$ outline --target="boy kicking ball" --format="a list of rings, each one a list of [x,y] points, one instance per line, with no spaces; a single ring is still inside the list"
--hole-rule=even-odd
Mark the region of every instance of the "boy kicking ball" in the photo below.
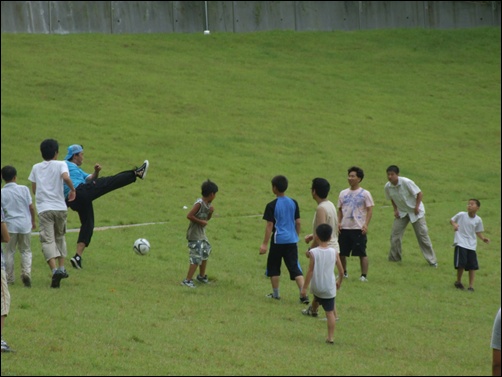
[[[318,246],[309,250],[309,257],[310,261],[304,284],[301,293],[302,296],[306,296],[308,288],[311,282],[310,292],[315,296],[311,306],[301,312],[305,315],[317,317],[319,304],[323,307],[327,319],[328,335],[326,341],[327,344],[335,344],[333,339],[336,321],[334,310],[335,306],[335,297],[338,288],[339,290],[343,279],[343,268],[340,259],[336,250],[328,245],[333,229],[329,224],[320,224],[316,229],[315,237],[317,238]],[[334,272],[335,263],[338,269],[339,275],[337,282]]]

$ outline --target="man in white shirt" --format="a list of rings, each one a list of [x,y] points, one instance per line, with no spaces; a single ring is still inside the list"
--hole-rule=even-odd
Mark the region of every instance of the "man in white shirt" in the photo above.
[[[419,246],[424,257],[431,267],[437,267],[437,261],[428,232],[425,217],[425,209],[422,200],[423,195],[419,187],[411,180],[407,178],[399,176],[399,167],[392,165],[386,169],[388,181],[384,187],[386,198],[391,200],[392,205],[394,209],[394,220],[391,235],[391,243],[388,258],[389,261],[402,261],[402,240],[407,224],[411,222],[415,232]]]

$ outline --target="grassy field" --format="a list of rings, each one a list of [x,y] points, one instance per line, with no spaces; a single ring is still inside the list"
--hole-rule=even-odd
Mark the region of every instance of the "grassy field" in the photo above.
[[[3,337],[17,353],[2,354],[1,375],[486,375],[491,373],[490,331],[501,300],[500,190],[501,50],[500,28],[462,30],[397,30],[346,32],[287,32],[142,35],[1,35],[1,165],[13,164],[18,170],[18,183],[27,185],[31,166],[41,160],[39,145],[44,138],[58,139],[62,159],[69,144],[85,145],[84,169],[90,172],[95,161],[101,163],[103,176],[129,169],[149,159],[151,166],[147,178],[95,201],[96,227],[144,224],[95,232],[81,271],[72,270],[59,291],[49,289],[50,272],[42,257],[37,236],[33,236],[33,288],[25,289],[18,278],[11,288],[12,304]],[[313,177],[326,177],[332,184],[331,201],[347,186],[347,167],[362,166],[366,175],[361,186],[371,191],[376,204],[368,235],[369,283],[358,282],[359,264],[355,258],[348,259],[349,276],[336,298],[339,316],[333,348],[325,345],[326,321],[302,317],[296,286],[283,272],[280,303],[265,299],[271,284],[263,275],[267,258],[258,254],[266,223],[260,218],[267,202],[274,199],[269,180],[278,173],[289,177],[288,194],[299,202],[302,221],[301,238],[310,231],[315,205],[309,192]],[[392,164],[400,165],[401,175],[412,179],[422,188],[430,234],[439,262],[439,269],[428,268],[410,227],[403,240],[404,262],[397,264],[386,262],[393,211],[384,195],[385,169]],[[185,238],[187,210],[200,195],[200,184],[209,177],[221,188],[214,203],[216,211],[206,230],[214,249],[208,264],[209,285],[190,290],[180,285],[189,265]],[[477,243],[480,266],[473,295],[455,290],[450,217],[465,209],[469,198],[479,198],[488,244]],[[133,254],[132,243],[143,236],[153,247],[145,258]],[[67,233],[68,253],[73,256],[77,233]],[[78,215],[69,211],[68,229],[79,228]],[[307,258],[300,258],[305,271]]]

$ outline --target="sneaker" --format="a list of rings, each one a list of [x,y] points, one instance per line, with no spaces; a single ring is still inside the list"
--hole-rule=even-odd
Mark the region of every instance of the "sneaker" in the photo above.
[[[362,282],[368,282],[368,279],[366,277],[362,276],[358,279]]]
[[[196,287],[193,282],[193,280],[190,280],[184,279],[181,284],[190,288],[196,288]]]
[[[63,275],[62,271],[58,270],[52,275],[51,289],[52,288],[60,288],[60,282],[63,277]]]
[[[429,265],[434,268],[438,268],[438,263],[434,263],[432,264]]]
[[[138,168],[135,171],[140,179],[145,179],[146,177],[149,165],[149,161],[147,160],[145,160],[143,164]]]
[[[2,354],[4,352],[14,352],[2,338],[1,340],[1,350]]]
[[[82,269],[82,257],[77,254],[75,256],[70,259],[72,260],[70,260],[73,267],[77,269]]]
[[[30,288],[31,286],[31,281],[30,277],[26,275],[22,275],[21,277],[22,283],[23,281],[24,286]]]
[[[280,300],[280,297],[276,297],[272,294],[274,293],[269,293],[271,294],[267,294],[266,297],[269,298],[277,300]]]
[[[461,282],[456,281],[454,284],[454,286],[458,289],[464,290],[465,288]]]
[[[307,316],[316,317],[318,316],[318,312],[314,312],[312,309],[312,308],[311,304],[307,309],[302,310],[302,314],[306,315]]]
[[[344,278],[348,278],[349,276],[347,271],[344,271]]]
[[[330,345],[334,345],[334,341],[332,340],[330,340],[326,339],[326,344]]]
[[[471,292],[474,292],[474,288],[473,287],[469,287],[467,290]]]
[[[197,275],[196,279],[198,279],[196,280],[202,283],[207,284],[209,281],[207,277],[207,275],[201,276],[202,275]]]
[[[62,279],[70,277],[69,276],[69,275],[66,270],[59,270],[62,276]]]
[[[309,296],[304,296],[306,297],[301,297],[299,298],[299,302],[302,304],[308,305],[310,302],[309,298],[307,297]]]

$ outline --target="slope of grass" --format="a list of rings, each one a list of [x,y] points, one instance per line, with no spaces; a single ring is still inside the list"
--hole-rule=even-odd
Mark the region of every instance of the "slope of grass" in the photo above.
[[[3,336],[18,353],[2,356],[2,375],[300,375],[487,375],[491,367],[489,341],[493,319],[500,301],[500,28],[463,30],[394,30],[350,32],[271,32],[246,34],[90,35],[1,35],[1,162],[17,166],[19,182],[25,185],[32,165],[40,160],[39,144],[50,136],[60,141],[62,158],[68,145],[81,142],[85,149],[84,169],[90,171],[95,161],[103,165],[102,175],[113,174],[151,160],[148,178],[95,201],[96,227],[156,222],[160,224],[97,231],[84,257],[84,271],[72,271],[58,292],[49,289],[49,271],[41,256],[39,240],[33,236],[33,288],[11,285],[12,305]],[[261,215],[272,195],[269,181],[275,174],[285,174],[291,183],[287,193],[299,201],[303,226],[301,238],[310,231],[315,205],[309,190],[313,177],[325,177],[332,183],[331,201],[337,201],[339,191],[347,186],[347,167],[359,164],[367,173],[361,185],[372,192],[376,204],[369,234],[370,281],[365,286],[358,281],[358,259],[348,259],[350,275],[336,299],[341,319],[335,334],[337,345],[331,349],[323,343],[327,322],[301,316],[296,287],[283,271],[280,303],[265,300],[271,284],[263,275],[267,257],[257,255],[265,227]],[[419,250],[411,228],[403,239],[404,257],[402,264],[389,264],[386,259],[393,212],[384,196],[385,168],[394,163],[423,190],[430,234],[441,267],[429,269]],[[221,188],[214,203],[216,212],[207,229],[214,251],[207,267],[211,285],[188,290],[179,285],[189,265],[185,242],[186,210],[200,194],[200,184],[209,177]],[[480,244],[475,295],[454,290],[450,217],[464,209],[470,197],[478,197],[489,245]],[[152,242],[152,252],[143,258],[133,254],[132,243],[141,236]],[[70,210],[67,228],[79,228],[78,215]],[[78,233],[68,233],[69,255],[73,254]],[[301,243],[301,264],[307,266]]]

